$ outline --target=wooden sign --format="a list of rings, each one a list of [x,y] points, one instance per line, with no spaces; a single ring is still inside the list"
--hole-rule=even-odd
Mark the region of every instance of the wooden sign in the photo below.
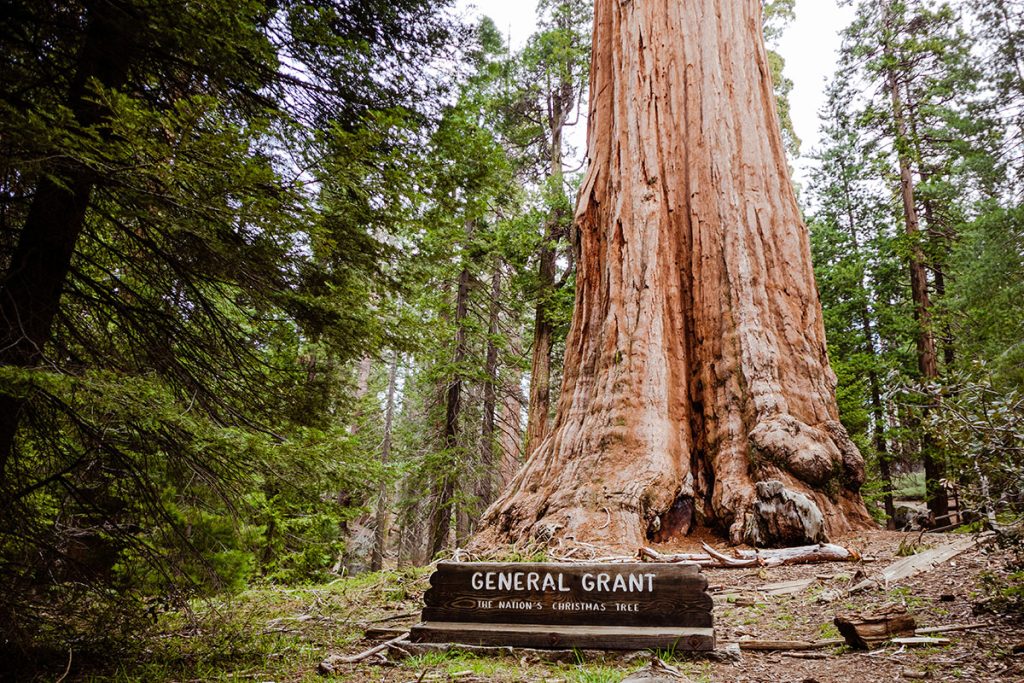
[[[456,642],[470,645],[551,648],[634,649],[659,648],[686,650],[710,650],[714,648],[712,600],[706,591],[707,581],[697,566],[636,564],[509,564],[440,562],[426,594],[422,622],[412,629],[411,637],[414,642]]]

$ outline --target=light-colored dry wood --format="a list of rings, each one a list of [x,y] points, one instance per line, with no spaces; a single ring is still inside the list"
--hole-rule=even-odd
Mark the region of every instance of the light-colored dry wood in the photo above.
[[[757,592],[761,593],[768,596],[774,596],[793,595],[801,593],[819,582],[816,577],[811,579],[802,579],[791,581],[764,585],[756,588]]]
[[[919,628],[914,632],[918,636],[924,636],[937,634],[957,632],[979,630],[988,627],[990,624],[982,623],[953,625],[938,627]]]
[[[815,641],[785,640],[767,640],[749,639],[743,638],[738,643],[741,650],[758,651],[799,651],[823,649],[842,645],[847,642],[843,639],[831,639]]]
[[[727,532],[731,542],[763,546],[819,542],[828,534],[874,526],[857,491],[864,480],[864,461],[839,421],[806,228],[790,182],[761,27],[761,0],[692,0],[669,3],[596,0],[588,143],[589,166],[576,209],[579,241],[575,315],[566,343],[563,384],[555,422],[530,459],[486,515],[478,547],[496,547],[525,539],[582,541],[613,549],[638,548],[650,534],[686,533],[697,518]]]
[[[929,571],[971,549],[977,545],[978,541],[975,537],[964,537],[939,547],[930,549],[897,561],[885,568],[877,578],[868,578],[859,582],[848,590],[851,594],[878,586],[886,588],[893,583],[907,579],[924,572]]]
[[[952,641],[946,638],[920,637],[902,637],[892,638],[890,642],[897,645],[912,646],[928,646],[948,644]]]
[[[323,675],[332,675],[336,674],[341,666],[351,664],[359,663],[398,644],[408,640],[409,636],[408,631],[400,636],[379,645],[352,656],[339,656],[335,655],[324,660],[319,664],[318,670]]]
[[[851,562],[859,560],[860,556],[856,551],[832,544],[823,544],[793,548],[753,550],[737,550],[734,558],[716,550],[707,544],[703,544],[705,553],[662,554],[648,547],[642,547],[638,552],[638,557],[646,562],[697,565],[704,567],[733,568],[766,567],[832,562]],[[810,579],[808,585],[815,580]]]

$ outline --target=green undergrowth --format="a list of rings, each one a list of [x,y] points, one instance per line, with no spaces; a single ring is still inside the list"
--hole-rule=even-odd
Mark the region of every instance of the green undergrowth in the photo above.
[[[319,662],[334,652],[357,649],[367,625],[401,615],[414,615],[420,608],[421,595],[428,585],[429,569],[411,569],[336,580],[327,584],[302,587],[260,586],[228,598],[197,601],[187,610],[160,614],[153,631],[140,635],[118,662],[97,661],[96,657],[79,665],[87,670],[75,669],[78,679],[93,682],[199,680],[204,681],[271,680],[305,681],[324,680],[315,674]]]
[[[455,680],[470,675],[492,681],[535,683],[549,681],[560,681],[564,683],[618,683],[629,674],[645,666],[645,662],[618,663],[613,660],[604,662],[585,662],[581,653],[577,664],[560,664],[528,663],[509,656],[483,657],[456,650],[410,657],[400,664],[401,669],[412,675],[423,675],[424,679],[437,680]],[[676,656],[672,651],[662,650],[655,653],[663,660],[674,664],[695,683],[711,683],[710,665],[690,662]],[[342,677],[334,680],[346,680]]]
[[[331,654],[351,654],[372,646],[363,640],[366,627],[404,626],[415,620],[422,605],[422,595],[429,584],[429,568],[367,574],[323,584],[297,587],[266,585],[252,588],[229,598],[197,600],[185,610],[160,613],[151,629],[138,633],[128,648],[116,655],[73,651],[71,671],[65,680],[98,683],[185,681],[222,682],[245,680],[299,683],[318,681],[343,681],[358,683],[381,680],[381,669],[370,664],[354,666],[331,678],[317,675],[317,665]],[[529,662],[511,656],[485,657],[460,650],[410,657],[388,668],[409,674],[407,680],[442,681],[473,677],[498,683],[558,681],[565,683],[617,683],[646,664],[642,659],[587,661],[582,651],[573,664]],[[668,650],[652,653],[680,668],[694,683],[707,683],[711,680],[710,665],[687,661],[685,655]],[[52,665],[35,677],[16,680],[56,681],[67,667],[67,658],[54,658]]]

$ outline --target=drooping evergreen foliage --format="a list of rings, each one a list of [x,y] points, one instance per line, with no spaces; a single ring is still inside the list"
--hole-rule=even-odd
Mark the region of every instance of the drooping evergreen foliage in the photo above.
[[[82,606],[146,595],[170,598],[242,585],[256,574],[307,579],[329,571],[343,542],[338,526],[350,512],[326,494],[362,490],[376,474],[343,416],[350,414],[348,361],[379,348],[385,335],[373,304],[391,291],[388,237],[414,210],[418,171],[408,158],[438,104],[436,69],[460,31],[433,2],[204,3],[100,0],[80,3],[9,3],[0,38],[4,75],[0,122],[3,200],[0,263],[0,573],[8,589],[0,599],[5,642],[22,642],[51,626],[116,637],[90,623]]]

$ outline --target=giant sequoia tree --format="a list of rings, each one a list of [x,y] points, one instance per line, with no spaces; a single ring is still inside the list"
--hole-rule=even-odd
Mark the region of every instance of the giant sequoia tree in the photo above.
[[[759,0],[697,0],[669,3],[599,0],[596,5],[589,127],[589,168],[576,210],[580,237],[576,311],[566,347],[564,383],[554,426],[533,456],[488,513],[480,543],[559,537],[628,548],[646,538],[664,542],[701,524],[727,532],[732,541],[762,544],[808,542],[871,523],[858,491],[864,480],[864,461],[839,422],[806,229],[790,184],[763,39]]]

